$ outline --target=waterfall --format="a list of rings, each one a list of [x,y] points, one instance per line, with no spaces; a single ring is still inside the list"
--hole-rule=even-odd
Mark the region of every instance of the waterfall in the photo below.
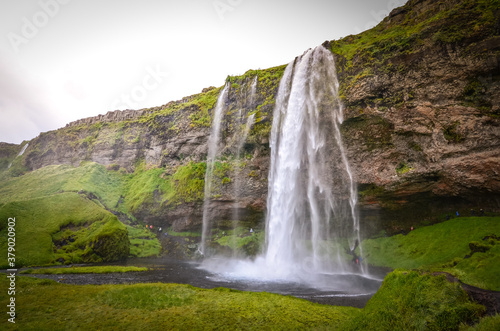
[[[217,101],[213,116],[212,125],[212,130],[208,142],[207,167],[205,175],[204,200],[203,209],[203,217],[201,251],[202,255],[206,253],[206,241],[209,234],[209,226],[211,218],[209,207],[210,200],[212,192],[213,175],[213,171],[218,148],[220,133],[220,128],[224,106],[228,88],[230,83],[226,83],[223,89],[220,93]]]
[[[237,227],[240,220],[240,215],[239,211],[240,207],[241,185],[241,177],[240,179],[241,167],[240,162],[242,149],[246,141],[251,128],[254,123],[255,114],[253,114],[248,117],[242,133],[237,143],[236,154],[236,158],[234,176],[234,191],[233,195],[234,199],[233,214],[233,243],[235,246],[236,238],[235,231]],[[233,256],[236,256],[236,250],[233,251]]]
[[[241,152],[244,145],[246,141],[251,128],[253,126],[254,122],[255,114],[253,114],[248,117],[247,122],[243,130],[243,132],[239,139],[237,144],[236,155],[236,159],[238,162],[241,158]],[[240,165],[236,161],[237,167],[236,165],[235,178],[235,186],[234,190],[235,190],[234,194],[236,201],[240,194],[240,188],[241,182],[239,179]],[[236,220],[238,220],[238,217],[236,217]]]
[[[237,153],[239,159],[240,156],[242,147],[246,141],[251,128],[253,126],[255,119],[255,114],[253,114],[248,117],[247,122],[244,129],[243,135],[240,140],[238,146]]]
[[[23,155],[27,148],[29,144],[30,143],[26,143],[16,157],[16,158]],[[12,161],[8,166],[7,169],[10,169],[13,163]]]
[[[334,59],[331,53],[321,45],[313,50],[309,50],[288,65],[280,83],[275,107],[270,141],[271,153],[271,166],[269,171],[266,230],[266,245],[265,262],[268,267],[279,271],[281,276],[303,272],[309,273],[362,271],[354,253],[360,241],[359,232],[359,222],[356,210],[357,194],[352,175],[344,150],[339,126],[343,120],[343,110],[338,93],[338,85]]]
[[[271,156],[268,183],[266,226],[266,240],[264,253],[253,260],[219,258],[205,259],[201,267],[227,279],[240,279],[259,282],[304,283],[311,287],[358,294],[367,291],[363,284],[370,278],[361,262],[360,229],[356,206],[357,202],[356,187],[344,148],[340,127],[343,120],[343,108],[338,91],[339,87],[333,54],[322,45],[299,56],[287,66],[280,83],[276,97],[270,141]]]
[[[255,99],[257,85],[258,77],[256,74],[252,83],[250,91],[250,106],[253,107]]]
[[[26,150],[29,144],[30,143],[26,143],[26,144],[21,150],[17,156],[22,156]]]

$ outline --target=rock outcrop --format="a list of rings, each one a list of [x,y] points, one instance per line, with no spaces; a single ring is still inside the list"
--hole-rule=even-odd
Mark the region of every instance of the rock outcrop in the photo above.
[[[342,126],[351,164],[361,191],[361,201],[366,217],[370,215],[383,220],[390,230],[408,229],[417,220],[437,221],[448,214],[482,207],[498,211],[500,186],[500,30],[499,9],[486,0],[480,10],[473,1],[409,1],[405,6],[395,10],[368,34],[389,33],[396,36],[390,39],[380,38],[367,47],[353,36],[326,44],[335,52],[343,42],[359,43],[361,49],[355,55],[337,52],[340,80],[346,107],[346,119]],[[389,53],[375,48],[392,49]],[[493,14],[495,18],[489,20],[484,17]],[[398,224],[389,227],[387,222]]]

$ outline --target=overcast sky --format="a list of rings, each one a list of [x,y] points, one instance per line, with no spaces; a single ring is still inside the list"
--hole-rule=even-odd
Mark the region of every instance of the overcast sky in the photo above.
[[[161,105],[200,92],[205,86],[222,86],[227,75],[239,75],[250,69],[262,69],[287,63],[307,49],[330,40],[361,32],[375,25],[394,8],[404,4],[405,0],[328,0],[290,1],[286,0],[76,0],[0,0],[0,141],[17,143],[34,138],[41,132],[57,129],[74,120],[105,113],[117,109],[137,109]]]

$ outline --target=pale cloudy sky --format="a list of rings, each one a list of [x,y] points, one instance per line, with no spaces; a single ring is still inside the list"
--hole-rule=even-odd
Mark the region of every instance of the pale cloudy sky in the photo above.
[[[34,138],[41,132],[56,129],[73,120],[105,113],[117,109],[137,109],[160,105],[200,92],[203,87],[224,85],[225,76],[242,74],[249,69],[261,69],[288,63],[296,56],[326,40],[338,39],[347,35],[358,33],[375,25],[394,8],[404,4],[405,0],[307,0],[303,1],[279,0],[68,0],[0,0],[0,141],[17,143]]]

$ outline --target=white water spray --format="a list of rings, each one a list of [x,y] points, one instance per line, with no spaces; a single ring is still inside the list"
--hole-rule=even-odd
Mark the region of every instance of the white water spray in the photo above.
[[[362,268],[353,264],[359,263],[354,253],[350,262],[350,254],[354,252],[359,242],[359,222],[356,211],[357,194],[352,176],[343,147],[339,126],[343,119],[334,59],[331,53],[320,45],[313,50],[309,50],[289,64],[280,83],[274,114],[270,145],[271,149],[271,167],[269,175],[268,208],[266,228],[267,251],[265,257],[266,265],[280,271],[282,276],[299,272],[316,273],[334,272],[339,273],[358,271]],[[331,121],[326,120],[331,115]]]
[[[271,153],[271,162],[268,180],[268,192],[266,226],[266,245],[264,254],[252,261],[217,258],[205,260],[202,267],[228,279],[255,280],[262,282],[300,282],[316,288],[340,290],[359,294],[359,282],[369,279],[359,259],[361,255],[359,221],[356,208],[357,198],[356,188],[343,145],[340,128],[343,118],[343,107],[338,94],[338,83],[333,55],[321,45],[313,50],[309,50],[288,65],[281,80],[274,109],[270,143]]]

